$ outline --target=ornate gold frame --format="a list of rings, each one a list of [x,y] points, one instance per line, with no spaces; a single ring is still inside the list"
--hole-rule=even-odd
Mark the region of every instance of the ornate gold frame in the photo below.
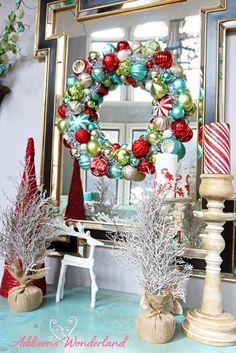
[[[34,55],[38,60],[45,59],[45,86],[44,101],[43,124],[43,135],[41,161],[41,181],[48,193],[53,196],[56,200],[59,200],[61,179],[60,176],[61,154],[57,152],[61,150],[62,142],[62,138],[55,128],[56,95],[55,92],[56,80],[56,70],[58,70],[58,61],[57,59],[58,43],[60,39],[63,43],[63,47],[61,63],[65,67],[67,55],[67,37],[66,33],[62,33],[56,34],[56,17],[58,12],[74,9],[78,15],[79,1],[76,5],[76,0],[72,0],[68,6],[68,1],[56,0],[58,1],[44,0],[38,0],[38,10],[36,24],[35,44]],[[208,70],[204,71],[204,89],[206,96],[204,107],[204,119],[205,123],[218,120],[217,111],[218,113],[218,94],[219,80],[217,80],[216,88],[216,93],[209,98],[208,93]],[[209,42],[209,34],[208,32],[211,15],[217,13],[227,13],[227,1],[223,0],[219,6],[202,10],[205,19],[203,31],[204,35],[204,67],[213,64],[208,61],[209,54],[207,51]],[[176,3],[187,0],[163,0],[153,2],[151,6],[144,6],[147,8],[167,5],[172,3]],[[67,247],[62,244],[61,249],[65,250],[76,251],[76,244],[71,245],[70,239]],[[60,96],[62,97],[64,90],[64,85],[65,77],[62,76],[62,82],[60,82],[61,92]],[[218,21],[217,30],[217,34],[220,26],[227,22],[224,17]],[[218,55],[218,47],[216,47],[216,75],[218,79]],[[113,11],[109,11],[98,16],[108,16],[115,13]],[[47,32],[47,20],[50,15],[50,24],[51,30]],[[144,9],[140,6],[129,10],[127,8],[125,12]],[[52,179],[53,166],[57,168],[56,176]],[[209,119],[208,110],[213,107],[213,114],[211,114]],[[57,140],[58,150],[52,150],[54,145]],[[52,165],[56,153],[57,159],[56,164]],[[225,26],[224,41],[227,29]],[[235,281],[235,277],[227,280]],[[233,0],[228,0],[231,5]],[[57,188],[52,188],[54,183]],[[234,240],[232,249],[234,251]],[[198,259],[203,259],[203,257],[198,257]],[[199,172],[203,169],[199,168]]]

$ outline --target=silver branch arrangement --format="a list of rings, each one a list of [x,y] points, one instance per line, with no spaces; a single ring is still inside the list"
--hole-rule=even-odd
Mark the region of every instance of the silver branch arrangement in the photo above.
[[[192,267],[184,262],[181,258],[183,254],[183,245],[179,243],[177,235],[177,230],[170,213],[169,209],[165,203],[165,194],[157,194],[156,189],[146,189],[143,194],[143,199],[136,206],[137,215],[119,232],[110,234],[110,238],[114,243],[114,255],[117,261],[121,262],[129,267],[137,269],[137,281],[148,293],[161,295],[169,291],[175,298],[185,299],[183,284],[190,276]]]
[[[45,193],[37,190],[32,194],[32,189],[30,192],[30,181],[29,179],[23,183],[16,185],[17,189],[17,195],[15,199],[8,199],[9,205],[0,215],[1,228],[0,233],[0,258],[4,260],[10,266],[15,263],[20,263],[22,271],[25,275],[36,272],[44,271],[41,266],[45,258],[49,252],[48,247],[55,238],[57,230],[61,226],[55,217],[51,199],[46,197]]]

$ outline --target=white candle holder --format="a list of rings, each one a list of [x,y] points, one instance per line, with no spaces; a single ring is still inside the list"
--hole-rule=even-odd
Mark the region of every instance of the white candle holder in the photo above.
[[[217,346],[228,346],[236,344],[236,320],[233,315],[224,311],[222,307],[221,280],[221,267],[222,259],[220,255],[225,247],[225,242],[221,234],[223,230],[223,226],[226,221],[234,221],[236,218],[236,213],[223,213],[224,201],[232,197],[233,193],[232,176],[220,174],[205,174],[201,175],[202,181],[200,187],[200,195],[207,199],[207,210],[195,212],[195,215],[202,218],[206,223],[206,235],[204,235],[203,248],[209,251],[205,259],[206,263],[206,272],[202,298],[202,303],[200,308],[196,308],[191,310],[186,313],[185,319],[182,325],[184,333],[189,337],[202,343]]]

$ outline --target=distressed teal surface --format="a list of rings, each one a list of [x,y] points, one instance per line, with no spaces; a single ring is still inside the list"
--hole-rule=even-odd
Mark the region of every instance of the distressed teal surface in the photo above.
[[[100,290],[97,296],[97,304],[95,309],[90,309],[90,288],[74,287],[66,288],[64,300],[59,303],[55,303],[55,290],[50,286],[44,300],[42,307],[30,313],[14,313],[9,310],[6,298],[0,298],[0,352],[10,353],[21,352],[37,352],[45,353],[49,352],[94,353],[116,353],[120,352],[131,353],[231,353],[236,352],[236,347],[213,347],[200,344],[185,337],[181,330],[182,316],[176,317],[177,322],[177,326],[174,338],[171,342],[161,345],[148,344],[139,339],[135,334],[135,321],[139,306],[140,296],[116,291]],[[73,342],[76,335],[78,341],[83,341],[87,344],[95,336],[97,342],[102,341],[107,335],[109,337],[106,342],[121,342],[125,336],[129,336],[123,347],[87,347],[83,346],[73,347],[65,347],[66,340],[62,341],[60,340],[69,333]],[[47,341],[58,342],[58,347],[36,347],[38,348],[28,347],[12,346],[13,343],[19,341],[24,335],[26,340],[29,336],[36,337],[38,341]],[[71,317],[77,320],[77,324],[68,325],[68,321]],[[54,332],[58,337],[51,339]],[[50,331],[50,324],[54,330]],[[51,321],[55,319],[56,325]],[[56,326],[59,331],[55,331]]]

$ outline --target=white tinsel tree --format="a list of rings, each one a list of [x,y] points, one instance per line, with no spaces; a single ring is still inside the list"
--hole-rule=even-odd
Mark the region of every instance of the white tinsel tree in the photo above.
[[[55,237],[59,222],[55,218],[53,211],[52,203],[50,199],[45,197],[45,193],[36,190],[32,196],[29,186],[31,181],[28,177],[23,183],[17,185],[17,195],[15,199],[8,199],[9,205],[0,215],[1,228],[0,233],[0,258],[4,260],[11,267],[16,265],[21,267],[25,275],[35,272],[45,271],[40,266],[48,253],[47,249]]]
[[[170,292],[174,298],[179,298],[184,299],[185,297],[183,286],[183,282],[188,279],[191,273],[191,266],[184,263],[181,257],[183,254],[183,246],[178,242],[177,235],[177,231],[173,219],[168,208],[165,204],[165,198],[163,194],[157,195],[156,189],[145,189],[143,193],[143,199],[136,206],[136,216],[125,226],[121,232],[109,235],[117,249],[114,253],[118,261],[131,267],[137,269],[137,282],[148,292],[152,294],[161,295]]]

